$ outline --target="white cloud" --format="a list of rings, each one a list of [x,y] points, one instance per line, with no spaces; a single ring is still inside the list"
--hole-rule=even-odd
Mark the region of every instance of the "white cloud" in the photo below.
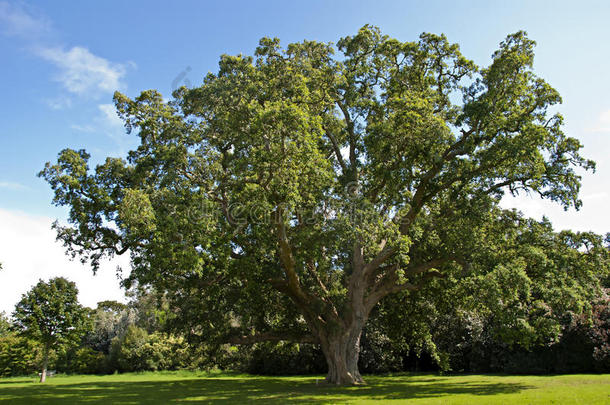
[[[16,182],[0,181],[0,188],[3,188],[15,190],[25,190],[29,189],[28,187]]]
[[[59,69],[59,73],[56,78],[69,92],[79,95],[89,95],[101,92],[106,93],[113,92],[124,87],[123,79],[126,72],[126,65],[122,64],[113,63],[92,53],[88,49],[79,46],[75,46],[68,50],[56,47],[54,48],[42,48],[37,51],[38,55],[57,66]]]
[[[55,232],[51,228],[52,218],[38,217],[19,212],[0,209],[0,262],[3,268],[0,272],[0,311],[5,311],[10,314],[23,293],[27,292],[40,279],[47,280],[53,277],[63,276],[76,283],[79,290],[79,301],[86,306],[95,307],[98,301],[111,299],[125,302],[125,297],[116,275],[116,268],[118,264],[127,272],[129,268],[129,258],[123,256],[103,263],[98,273],[94,276],[91,269],[77,260],[72,261],[65,255],[63,246],[55,240]]]
[[[91,125],[86,125],[88,124],[83,125],[77,124],[72,124],[70,127],[75,130],[80,132],[91,133],[95,132],[95,128]]]
[[[33,9],[27,9],[24,4],[15,5],[4,1],[0,3],[0,29],[3,34],[10,36],[16,36],[28,39],[35,38],[48,33],[51,29],[51,24],[45,17],[38,15]]]
[[[72,100],[68,97],[64,95],[60,95],[60,96],[46,100],[47,105],[52,109],[55,110],[61,110],[66,108],[70,108],[72,105]]]

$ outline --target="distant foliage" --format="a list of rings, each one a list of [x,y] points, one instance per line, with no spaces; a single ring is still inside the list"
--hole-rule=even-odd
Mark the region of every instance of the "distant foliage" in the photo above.
[[[152,334],[148,334],[145,330],[136,326],[131,325],[123,337],[113,339],[110,354],[110,358],[111,364],[120,372],[141,371],[173,370],[186,368],[189,363],[189,355],[187,348],[183,339],[170,336],[165,336],[156,333]]]
[[[322,352],[319,347],[307,344],[281,343],[277,344],[267,343],[260,343],[251,348],[243,348],[242,351],[246,353],[246,360],[243,366],[244,371],[254,374],[271,375],[289,375],[320,374],[326,372],[326,363]]]
[[[10,331],[10,321],[6,315],[4,311],[3,311],[1,312],[0,313],[0,338],[4,337],[9,335]]]
[[[0,376],[4,377],[11,376],[16,376],[32,374],[36,372],[42,356],[41,349],[39,345],[33,340],[13,334],[10,334],[0,337]]]

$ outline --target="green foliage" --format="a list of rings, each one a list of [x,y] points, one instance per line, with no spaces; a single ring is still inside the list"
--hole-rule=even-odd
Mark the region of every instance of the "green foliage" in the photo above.
[[[0,377],[10,376],[29,375],[35,372],[40,362],[41,354],[41,349],[39,344],[33,340],[13,334],[8,334],[0,337]]]
[[[82,345],[77,347],[62,348],[59,352],[56,359],[51,365],[57,372],[71,374],[101,374],[113,371],[108,369],[106,355],[87,346]]]
[[[4,311],[0,311],[0,338],[7,336],[9,333],[11,328],[11,324],[9,320]]]
[[[128,308],[128,306],[127,305],[116,301],[111,300],[107,300],[105,301],[101,301],[97,303],[97,310],[100,310],[117,314],[124,310]]]
[[[360,344],[361,348],[359,360],[359,369],[364,373],[373,373],[378,374],[399,371],[404,371],[406,365],[403,361],[403,356],[408,350],[408,345],[392,341],[388,335],[384,333],[383,329],[379,328],[377,324],[378,319],[373,317],[369,322],[363,333]]]
[[[276,344],[266,342],[255,345],[250,349],[239,348],[246,352],[246,360],[243,366],[244,371],[252,374],[271,375],[295,375],[318,374],[326,371],[326,364],[323,353],[319,348],[312,345],[301,345],[287,342],[283,342]]]
[[[155,231],[155,215],[147,194],[140,190],[124,189],[124,197],[118,209],[118,215],[121,220],[122,225],[126,228],[126,232],[143,233],[149,233]]]
[[[116,338],[121,338],[126,332],[128,328],[136,323],[137,319],[137,311],[122,304],[115,302],[100,302],[95,310],[91,313],[91,318],[93,325],[92,329],[88,332],[84,339],[86,345],[91,348],[104,354],[109,354],[112,340]]]
[[[596,301],[590,316],[586,314],[576,315],[564,314],[564,321],[561,325],[561,332],[556,342],[551,344],[526,347],[519,345],[509,345],[502,341],[494,332],[494,324],[492,318],[482,318],[473,323],[473,319],[454,319],[445,316],[441,321],[446,323],[437,332],[437,338],[441,349],[449,351],[451,362],[451,366],[454,371],[476,372],[498,372],[514,374],[546,374],[600,372],[610,371],[607,353],[608,342],[607,333],[607,317],[608,305],[607,300]]]
[[[470,231],[479,238],[472,260],[467,269],[456,267],[446,278],[437,280],[418,292],[386,298],[372,318],[368,328],[382,340],[387,337],[392,342],[388,349],[389,353],[428,353],[434,357],[441,368],[459,371],[497,371],[516,372],[521,364],[523,370],[552,372],[562,370],[591,371],[600,369],[593,356],[593,347],[583,337],[580,346],[566,341],[572,319],[587,319],[593,306],[599,310],[598,298],[604,296],[603,283],[610,271],[610,246],[604,237],[592,233],[554,232],[548,220],[537,222],[510,211],[497,211],[497,220]],[[580,363],[579,368],[562,365],[561,359],[570,356]],[[591,326],[581,327],[592,331]]]
[[[51,347],[78,343],[84,334],[90,326],[86,311],[78,302],[77,298],[78,292],[75,283],[69,281],[64,278],[58,277],[45,282],[41,280],[29,291],[25,294],[16,306],[13,315],[15,329],[22,335],[39,342],[44,346]]]
[[[171,314],[167,298],[161,294],[153,290],[149,290],[140,288],[136,288],[126,294],[132,298],[129,305],[135,312],[136,316],[135,324],[150,333],[157,331],[166,331],[168,320]]]
[[[590,310],[591,303],[602,294],[602,282],[610,271],[610,251],[602,236],[591,233],[575,233],[567,231],[555,233],[547,219],[540,222],[524,219],[514,213],[503,213],[503,221],[486,231],[488,246],[483,249],[475,262],[472,276],[461,279],[455,295],[466,297],[464,310],[473,309],[487,317],[493,316],[492,326],[495,334],[499,335],[502,341],[510,345],[517,344],[526,348],[537,345],[547,345],[556,342],[566,315],[583,313]],[[493,268],[493,272],[487,273],[487,268]]]
[[[142,371],[153,365],[157,359],[149,358],[150,353],[147,353],[144,347],[148,341],[148,335],[146,331],[131,324],[127,329],[125,334],[121,338],[115,337],[112,342],[110,353],[112,361],[116,363],[117,369],[124,371]]]
[[[110,353],[110,360],[111,364],[116,365],[116,369],[123,372],[134,371],[174,370],[186,367],[189,363],[189,355],[188,348],[183,339],[170,336],[164,336],[160,334],[149,334],[143,329],[131,324],[126,332],[121,338],[115,337],[112,342]]]
[[[40,344],[42,352],[42,358],[39,363],[42,371],[40,382],[45,382],[49,362],[55,360],[49,356],[60,349],[77,345],[91,326],[88,311],[79,304],[77,299],[78,291],[75,284],[61,277],[57,277],[45,282],[41,280],[29,291],[25,293],[17,304],[13,313],[14,325],[20,336],[34,340]]]
[[[569,332],[585,341],[584,347],[587,349],[592,349],[595,368],[598,371],[607,372],[610,368],[610,290],[606,289],[604,297],[594,302],[590,319],[583,316],[578,317],[570,326]]]

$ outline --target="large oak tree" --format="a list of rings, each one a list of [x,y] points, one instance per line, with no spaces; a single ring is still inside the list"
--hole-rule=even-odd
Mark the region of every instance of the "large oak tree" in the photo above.
[[[58,236],[72,253],[97,266],[104,255],[131,253],[133,269],[127,281],[171,292],[189,332],[239,343],[283,339],[320,344],[329,365],[327,381],[340,384],[362,382],[357,366],[361,332],[373,308],[389,294],[417,290],[436,278],[468,269],[470,254],[485,238],[483,224],[494,220],[494,208],[504,193],[531,192],[569,207],[580,207],[578,167],[593,169],[594,163],[579,156],[580,142],[562,133],[562,117],[547,110],[562,100],[556,90],[533,73],[534,43],[522,31],[508,36],[493,55],[491,65],[480,69],[443,36],[423,33],[417,42],[401,42],[383,35],[374,27],[365,26],[354,36],[341,39],[336,45],[306,41],[281,48],[278,39],[262,38],[254,56],[221,56],[218,72],[208,74],[200,87],[178,89],[169,103],[156,91],[145,91],[133,100],[117,92],[114,101],[128,131],[137,133],[142,143],[124,159],[110,157],[91,172],[86,151],[63,150],[56,164],[47,164],[41,174],[55,190],[54,204],[70,206],[69,226],[57,226]]]

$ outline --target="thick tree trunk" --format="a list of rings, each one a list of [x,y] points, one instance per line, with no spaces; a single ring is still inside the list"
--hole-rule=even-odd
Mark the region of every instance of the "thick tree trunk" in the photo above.
[[[49,348],[48,345],[45,345],[43,351],[43,358],[42,369],[40,377],[40,383],[44,383],[46,381],[46,377],[48,365]]]
[[[342,331],[342,333],[321,337],[321,346],[328,365],[328,373],[325,381],[330,384],[343,385],[348,385],[363,384],[364,382],[358,368],[358,362],[360,351],[360,338],[362,331],[362,326],[354,326],[347,330]]]

